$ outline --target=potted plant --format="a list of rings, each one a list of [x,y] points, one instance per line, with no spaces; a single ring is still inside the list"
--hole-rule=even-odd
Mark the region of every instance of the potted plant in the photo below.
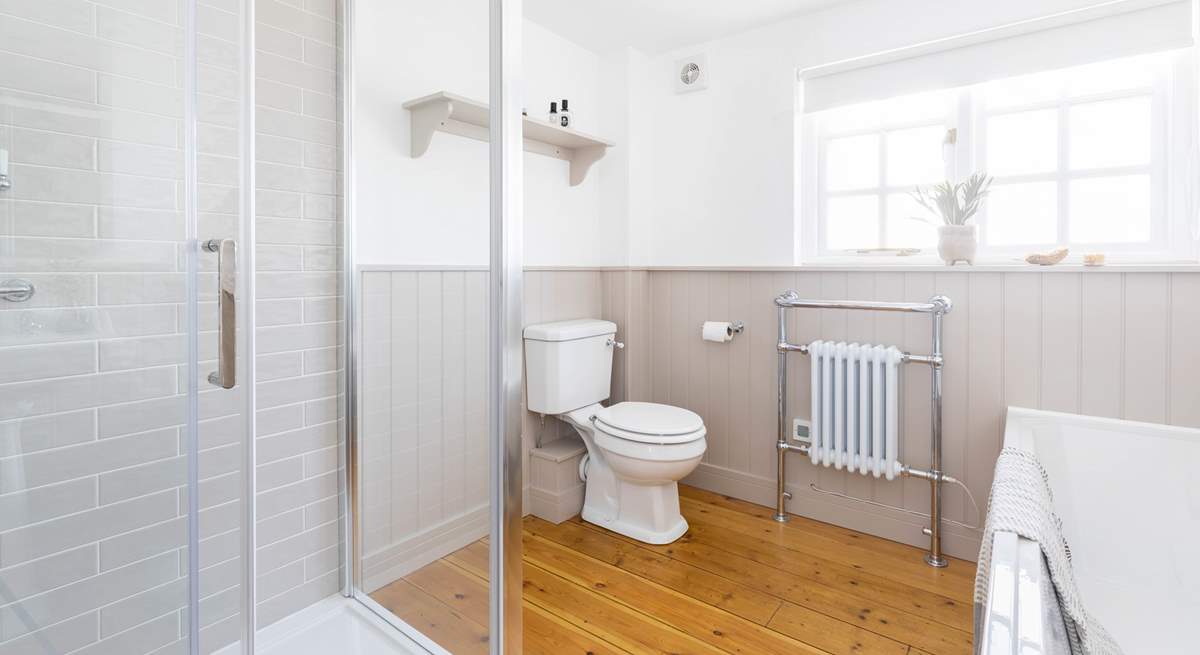
[[[976,172],[967,181],[956,184],[948,180],[924,189],[918,187],[911,195],[917,202],[928,210],[936,220],[920,217],[914,219],[937,225],[939,238],[938,254],[946,264],[951,266],[962,260],[969,265],[974,263],[978,243],[977,226],[973,220],[982,203],[989,193],[993,178],[981,172]]]

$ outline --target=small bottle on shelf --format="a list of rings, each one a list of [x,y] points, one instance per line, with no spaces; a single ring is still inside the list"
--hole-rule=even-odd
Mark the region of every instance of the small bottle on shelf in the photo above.
[[[552,101],[550,104],[550,107],[548,121],[552,124],[558,125],[559,121],[559,115],[557,103]]]
[[[568,99],[563,99],[561,103],[561,111],[559,114],[559,125],[564,128],[571,128],[571,115],[568,109]]]

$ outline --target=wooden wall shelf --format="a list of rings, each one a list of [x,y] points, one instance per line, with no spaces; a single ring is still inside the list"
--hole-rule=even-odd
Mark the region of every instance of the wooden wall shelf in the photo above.
[[[403,107],[411,112],[411,156],[418,159],[428,150],[435,132],[440,131],[488,142],[490,114],[488,105],[444,91],[404,103]],[[568,161],[570,165],[570,186],[582,184],[593,164],[602,158],[614,143],[571,129],[563,128],[541,120],[523,117],[524,150]]]

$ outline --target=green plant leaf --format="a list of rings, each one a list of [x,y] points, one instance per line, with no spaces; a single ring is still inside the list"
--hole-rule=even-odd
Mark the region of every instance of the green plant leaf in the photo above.
[[[956,184],[948,180],[932,185],[927,188],[918,187],[909,195],[931,214],[947,225],[963,225],[973,218],[990,191],[990,186],[993,179],[982,172],[976,172],[968,180]]]

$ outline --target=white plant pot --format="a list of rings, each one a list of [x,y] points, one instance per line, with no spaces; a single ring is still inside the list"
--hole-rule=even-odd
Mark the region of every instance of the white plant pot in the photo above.
[[[977,225],[944,225],[938,226],[938,232],[939,238],[938,249],[939,257],[950,267],[960,261],[973,265],[977,250]]]

